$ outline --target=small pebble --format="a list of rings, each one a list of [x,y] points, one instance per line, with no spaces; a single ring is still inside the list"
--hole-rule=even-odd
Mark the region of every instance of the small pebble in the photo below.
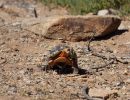
[[[4,3],[2,2],[0,2],[0,8],[3,8],[4,7]]]
[[[113,40],[112,45],[116,45],[116,44]]]
[[[121,82],[117,82],[116,85],[117,86],[121,86]]]
[[[126,68],[123,72],[124,75],[128,75],[128,73],[129,73],[127,69]]]
[[[129,77],[126,81],[126,83],[130,84],[130,79]]]

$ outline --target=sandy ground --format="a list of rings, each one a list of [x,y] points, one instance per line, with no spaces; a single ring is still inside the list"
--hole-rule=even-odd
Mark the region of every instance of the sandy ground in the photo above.
[[[49,40],[45,39],[41,36],[25,30],[20,29],[20,26],[16,24],[18,23],[12,24],[13,23],[20,19],[32,18],[34,17],[33,8],[35,7],[38,13],[38,17],[42,17],[44,18],[50,16],[61,15],[65,15],[69,13],[63,8],[55,8],[49,9],[41,4],[34,1],[28,0],[1,0],[0,3],[1,8],[0,9],[0,100],[33,100],[86,100],[85,94],[83,92],[84,87],[88,86],[90,91],[89,94],[91,96],[95,96],[99,95],[100,99],[98,100],[129,100],[130,98],[130,37],[130,21],[128,20],[124,21],[123,20],[119,30],[112,35],[96,39],[91,42],[91,49],[95,52],[101,55],[103,55],[108,59],[103,59],[100,57],[94,56],[91,52],[87,51],[87,45],[88,41],[75,42],[71,42],[67,41],[65,42],[58,40]],[[59,75],[55,72],[51,71],[47,73],[42,70],[42,65],[44,65],[49,51],[54,47],[61,44],[70,46],[74,48],[78,56],[78,63],[79,67],[88,71],[88,73],[82,75],[68,74]],[[108,64],[109,65],[102,68],[99,67]],[[109,62],[113,59],[112,63]],[[117,57],[116,61],[114,57]],[[100,93],[97,91],[100,90]]]

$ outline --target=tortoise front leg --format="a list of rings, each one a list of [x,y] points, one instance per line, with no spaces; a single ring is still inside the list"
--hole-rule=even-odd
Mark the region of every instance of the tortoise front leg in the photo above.
[[[79,73],[79,69],[77,61],[77,59],[73,59],[72,64],[73,72],[74,74],[78,74]]]
[[[73,74],[78,74],[79,73],[79,69],[74,67],[73,68]]]

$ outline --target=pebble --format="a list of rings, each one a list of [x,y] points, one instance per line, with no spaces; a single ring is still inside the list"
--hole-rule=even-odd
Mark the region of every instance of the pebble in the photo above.
[[[3,8],[4,4],[3,2],[0,2],[0,8]]]
[[[122,82],[116,82],[116,86],[121,86],[122,84]]]
[[[6,59],[2,57],[0,59],[0,64],[6,63]]]
[[[106,9],[102,9],[104,10],[99,10],[97,15],[102,16],[108,15],[109,13],[110,12]]]
[[[114,87],[118,87],[118,88],[122,86],[123,86],[124,82],[123,82],[118,81],[113,83],[114,85]]]
[[[129,77],[126,81],[126,83],[130,84],[130,79]]]
[[[13,94],[17,92],[17,90],[16,86],[10,86],[8,89],[8,94]]]
[[[116,44],[113,40],[112,45],[116,45]]]
[[[112,64],[112,67],[116,67],[116,64]]]
[[[130,69],[130,66],[127,67]]]
[[[129,73],[127,69],[126,68],[123,72],[124,75],[128,75],[128,73]]]
[[[114,54],[118,53],[117,50],[114,50],[113,52]]]

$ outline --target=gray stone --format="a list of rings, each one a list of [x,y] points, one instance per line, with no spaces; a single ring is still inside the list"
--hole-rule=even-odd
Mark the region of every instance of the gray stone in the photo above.
[[[97,15],[101,16],[110,15],[119,15],[121,13],[119,11],[111,8],[110,9],[106,9],[100,10],[98,11]]]
[[[100,16],[109,15],[109,10],[105,9],[101,10],[99,10],[97,14],[98,15]]]

